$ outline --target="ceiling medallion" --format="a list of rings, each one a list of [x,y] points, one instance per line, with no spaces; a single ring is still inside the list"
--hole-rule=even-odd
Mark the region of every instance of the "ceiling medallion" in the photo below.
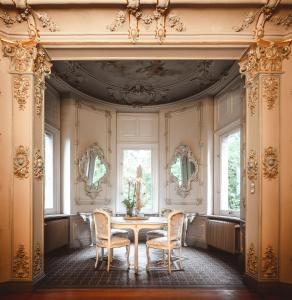
[[[14,160],[14,173],[17,178],[21,179],[28,178],[29,172],[29,158],[28,160],[29,153],[29,149],[21,145],[16,150],[16,154]]]
[[[275,102],[278,100],[279,88],[279,78],[274,76],[268,76],[270,77],[265,77],[263,80],[263,97],[267,104],[267,109],[270,110],[274,107]]]
[[[34,175],[35,178],[40,179],[44,176],[44,163],[43,159],[41,155],[41,151],[39,150],[38,149],[35,153],[34,158],[34,165],[33,169]]]
[[[107,28],[111,31],[117,31],[119,27],[126,23],[127,17],[128,15],[128,28],[129,38],[133,43],[137,42],[140,35],[140,30],[139,23],[146,25],[146,30],[149,30],[149,26],[155,22],[155,30],[154,34],[157,39],[162,43],[166,36],[166,26],[172,28],[178,32],[181,32],[186,29],[181,19],[181,18],[173,14],[168,15],[169,6],[170,0],[158,0],[154,11],[150,14],[145,14],[141,8],[139,0],[127,0],[127,6],[126,11],[119,11],[116,15],[114,20]]]
[[[20,111],[25,109],[25,105],[27,102],[29,95],[30,83],[29,79],[20,75],[17,76],[13,78],[13,92],[14,98],[18,103]]]
[[[14,278],[28,278],[29,276],[29,258],[25,251],[24,245],[19,245],[17,252],[13,259],[13,270],[12,268]]]
[[[277,279],[278,275],[278,261],[277,257],[274,252],[272,246],[269,245],[266,249],[266,250],[263,257],[262,258],[262,274],[263,278],[270,279]]]
[[[256,255],[256,251],[253,243],[251,243],[249,249],[248,248],[247,259],[247,271],[248,273],[253,275],[257,275],[258,271],[258,257]]]
[[[272,147],[267,147],[264,152],[263,167],[263,174],[264,178],[269,179],[269,180],[274,178],[278,175],[278,171],[279,163],[276,150]]]

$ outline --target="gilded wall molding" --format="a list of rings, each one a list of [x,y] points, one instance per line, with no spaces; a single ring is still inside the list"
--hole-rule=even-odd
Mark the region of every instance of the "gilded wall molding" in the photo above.
[[[24,245],[19,245],[17,252],[13,259],[13,266],[12,271],[14,279],[15,278],[24,279],[29,278],[30,269],[29,262],[29,258],[25,250],[25,249]]]
[[[17,178],[22,179],[28,178],[29,174],[29,162],[30,164],[29,157],[29,150],[28,146],[26,149],[24,146],[20,145],[17,149],[16,147],[16,153],[14,159],[14,173]]]
[[[249,152],[247,166],[246,170],[248,179],[250,180],[250,193],[253,194],[255,193],[255,181],[257,180],[258,172],[258,161],[256,156],[256,152],[254,150],[250,150]]]
[[[263,177],[270,180],[276,178],[278,174],[279,164],[278,157],[276,149],[272,147],[267,147],[269,148],[265,148],[263,160],[262,164],[263,164],[262,170],[263,168]]]
[[[261,72],[266,73],[282,73],[282,62],[284,59],[288,59],[289,54],[291,49],[290,48],[291,40],[278,42],[272,41],[259,40],[255,45],[251,46],[248,52],[241,58],[240,63],[240,73],[246,76],[246,82],[247,86],[252,84],[255,79],[256,75]]]
[[[16,101],[17,101],[19,108],[19,110],[24,110],[29,97],[30,91],[30,79],[26,77],[20,75],[16,75],[13,79],[13,96]]]
[[[266,279],[277,279],[278,277],[278,259],[274,252],[273,248],[269,245],[266,249],[263,256],[261,261],[262,265],[261,272],[262,277]]]
[[[41,272],[42,270],[42,255],[40,245],[39,243],[36,243],[34,250],[33,260],[33,264],[32,268],[33,272],[33,276],[35,276]]]
[[[248,248],[247,259],[247,272],[252,275],[255,276],[258,274],[258,257],[257,257],[255,248],[253,243],[251,243],[249,249]]]
[[[34,162],[33,167],[34,177],[38,179],[42,179],[44,175],[44,161],[41,154],[41,151],[39,149],[35,151],[34,158]]]
[[[252,84],[251,83],[248,87],[247,95],[248,94],[247,104],[249,109],[250,115],[250,116],[254,116],[256,112],[256,108],[259,100],[259,88],[258,81],[259,80],[255,79]]]
[[[267,76],[269,77],[265,77],[262,79],[263,87],[263,98],[266,103],[267,109],[270,110],[274,107],[275,103],[279,101],[279,91],[280,81],[279,77],[273,76]]]

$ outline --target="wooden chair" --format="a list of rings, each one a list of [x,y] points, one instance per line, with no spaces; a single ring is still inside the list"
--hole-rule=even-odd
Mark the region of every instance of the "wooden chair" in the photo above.
[[[159,249],[168,251],[168,270],[171,274],[171,251],[174,249],[179,249],[179,258],[180,268],[182,268],[181,256],[182,240],[182,231],[184,219],[184,213],[180,211],[174,211],[168,215],[168,226],[167,237],[162,237],[151,239],[146,242],[147,264],[146,268],[149,272],[150,262],[150,257],[149,252],[150,248]],[[164,255],[163,258],[164,261]]]
[[[167,228],[163,228],[165,229],[159,229],[151,230],[146,233],[146,239],[147,241],[151,239],[162,237],[166,237],[167,235]],[[165,208],[161,210],[160,216],[165,217],[167,217],[173,210],[174,209],[169,209]]]
[[[111,218],[110,214],[103,210],[96,209],[93,213],[94,221],[95,225],[96,243],[96,256],[95,269],[98,265],[98,248],[101,248],[103,254],[103,249],[106,248],[108,253],[107,268],[108,273],[110,269],[110,264],[112,260],[112,252],[111,250],[115,248],[126,247],[128,268],[129,270],[130,266],[129,256],[130,250],[130,240],[127,238],[119,236],[113,236],[111,233]]]

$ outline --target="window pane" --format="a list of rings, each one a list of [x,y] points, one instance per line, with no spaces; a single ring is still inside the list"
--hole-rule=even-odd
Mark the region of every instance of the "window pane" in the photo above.
[[[129,180],[133,182],[135,180],[138,166],[141,165],[142,169],[142,176],[141,197],[143,204],[142,212],[144,210],[152,209],[153,205],[152,198],[152,171],[151,154],[151,150],[133,149],[128,149],[123,151],[123,160],[122,183],[122,200],[127,198],[130,196],[132,199],[134,192],[134,186],[130,186],[129,190]]]
[[[50,133],[45,133],[45,209],[53,209],[54,207],[54,196],[53,198],[54,193],[54,189],[53,178],[54,178],[53,173],[54,168],[53,157],[53,152],[54,146],[53,141],[53,137]]]
[[[221,200],[220,202],[221,210],[227,210],[240,211],[240,132],[239,130],[229,135],[222,138],[221,143]]]

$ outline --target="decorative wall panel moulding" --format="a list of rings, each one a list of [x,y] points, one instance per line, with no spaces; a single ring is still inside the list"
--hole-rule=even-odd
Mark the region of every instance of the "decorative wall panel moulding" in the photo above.
[[[269,180],[277,177],[278,173],[279,163],[276,149],[275,149],[273,147],[269,147],[264,150],[263,166],[263,174],[264,178],[269,179]]]
[[[278,279],[278,259],[274,252],[273,248],[270,245],[267,247],[261,262],[262,264],[262,268],[261,273],[263,278],[268,279]]]
[[[17,178],[21,179],[28,178],[29,172],[29,163],[30,163],[28,158],[29,154],[29,148],[25,148],[25,147],[21,145],[16,149],[16,153],[14,159],[14,173]]]
[[[34,250],[33,263],[33,276],[35,276],[41,272],[42,270],[42,257],[40,245],[39,243],[36,243]]]
[[[262,79],[263,85],[263,97],[266,103],[268,111],[269,110],[271,110],[274,106],[277,101],[278,103],[279,97],[279,92],[280,78],[275,76],[268,76],[270,77],[265,77]]]
[[[251,243],[249,249],[248,248],[247,259],[247,273],[252,274],[250,275],[256,276],[258,273],[258,257],[257,257],[255,248],[253,243]]]
[[[25,108],[25,106],[29,97],[30,85],[30,79],[26,77],[20,75],[16,75],[13,80],[13,94],[14,98],[17,102],[19,106],[19,110],[24,110]]]
[[[29,264],[29,258],[25,250],[25,249],[24,245],[19,245],[17,252],[13,259],[13,265],[12,269],[13,275],[14,278],[23,279],[29,278],[30,269]]]
[[[33,168],[34,176],[35,178],[39,179],[43,178],[44,174],[44,161],[42,157],[40,149],[35,152],[34,159],[34,164]]]

